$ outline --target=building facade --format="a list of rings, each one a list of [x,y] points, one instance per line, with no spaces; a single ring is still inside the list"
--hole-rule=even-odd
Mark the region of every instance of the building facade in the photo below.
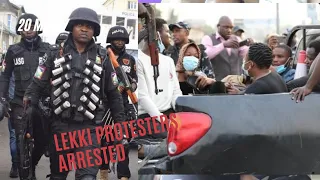
[[[130,43],[126,47],[129,53],[130,53],[135,57],[137,57],[138,41],[138,0],[106,0],[101,10],[98,10],[100,20],[101,30],[100,36],[98,38],[99,41],[102,42],[102,45],[106,45],[106,39],[110,28],[117,25],[125,27],[130,34]]]
[[[6,51],[9,46],[10,45],[18,41],[19,41],[19,36],[16,35],[15,27],[17,23],[17,19],[21,14],[25,13],[23,6],[18,6],[12,3],[8,0],[0,0],[0,54],[1,54]]]

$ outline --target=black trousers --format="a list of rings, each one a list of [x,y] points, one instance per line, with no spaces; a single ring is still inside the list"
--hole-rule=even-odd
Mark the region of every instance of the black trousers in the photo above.
[[[117,175],[118,179],[121,179],[123,177],[129,178],[131,177],[131,173],[129,167],[129,146],[125,146],[125,159],[122,161],[117,162],[117,166],[116,171],[117,169]],[[111,161],[110,163],[103,163],[100,168],[102,170],[109,170]],[[105,142],[107,141],[104,139],[102,139],[101,147],[107,147],[109,144]],[[113,142],[110,142],[110,144],[113,144]],[[107,156],[110,156],[110,154],[107,154]]]
[[[90,123],[86,124],[74,123],[69,123],[62,121],[59,119],[53,119],[53,122],[51,124],[51,136],[50,155],[50,169],[51,171],[50,180],[66,180],[69,172],[71,170],[68,164],[68,155],[74,156],[74,161],[76,162],[72,166],[76,166],[75,175],[75,180],[80,180],[85,177],[95,178],[99,170],[99,165],[95,163],[97,162],[97,158],[93,154],[93,150],[101,147],[98,143],[97,139],[96,130],[96,126]],[[73,147],[71,144],[69,139],[71,134],[76,131],[78,132],[84,130],[86,133],[80,138],[78,133],[73,134],[75,138],[78,145],[82,143],[78,140],[83,139],[89,143],[81,147]],[[63,158],[68,168],[67,170],[63,169],[60,170],[61,167],[59,158]],[[78,159],[77,153],[84,155],[84,159],[88,161],[83,162]],[[92,158],[89,160],[86,155],[87,151],[91,152],[90,154]],[[61,152],[59,148],[57,152],[57,147],[61,148],[65,147],[69,147],[69,149],[63,150]],[[67,139],[67,142],[63,143],[63,139]],[[94,166],[89,166],[89,162]],[[57,144],[55,141],[54,137],[56,137]],[[79,161],[81,164],[78,164]]]
[[[129,146],[125,146],[125,159],[122,161],[117,162],[117,166],[116,171],[117,169],[117,175],[118,179],[121,179],[123,177],[129,178],[131,177],[131,173],[129,167],[129,154],[130,150]],[[135,115],[133,115],[134,113],[134,109],[132,104],[126,104],[125,107],[126,120],[128,121],[136,119]],[[110,162],[109,164],[105,163],[103,163],[100,168],[102,170],[106,170],[110,169]],[[115,142],[109,142],[109,144],[107,143],[105,138],[103,138],[102,141],[101,146],[103,147],[107,147],[110,143],[111,145]],[[132,137],[128,137],[128,142],[130,142],[131,138]],[[130,136],[130,133],[129,134]]]
[[[33,128],[34,146],[32,154],[32,166],[35,171],[35,166],[37,165],[45,151],[45,149],[48,144],[47,145],[48,139],[48,134],[44,132],[46,132],[45,127],[46,129],[46,124],[45,119],[42,118],[39,111],[38,112],[35,107],[31,109],[32,114],[31,116]],[[25,131],[27,127],[27,122],[24,120],[20,120],[23,115],[24,108],[22,106],[14,104],[15,105],[11,105],[12,110],[11,117],[13,127],[15,130],[16,140],[19,169],[19,173],[20,179],[26,178],[27,177],[23,177],[22,171],[20,165],[20,149],[21,149],[20,145],[23,139]]]
[[[137,139],[163,139],[167,138],[167,130],[163,132],[159,133],[155,133],[153,122],[154,121],[150,121],[150,129],[152,133],[150,134],[147,133],[146,135],[142,137],[138,137]],[[167,110],[160,113],[162,113],[166,115],[169,119],[169,115],[172,113],[174,113],[174,111],[173,109],[169,109]],[[144,119],[150,117],[150,115],[148,114],[142,114],[138,116],[138,119]],[[143,126],[146,130],[148,130],[148,126],[147,123],[144,123]],[[157,120],[156,123],[156,127],[161,127],[160,123]],[[138,127],[137,130],[139,129]]]

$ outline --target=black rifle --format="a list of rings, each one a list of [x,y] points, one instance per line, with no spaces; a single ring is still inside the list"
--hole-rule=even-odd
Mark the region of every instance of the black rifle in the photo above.
[[[138,40],[139,42],[146,38],[147,38],[148,45],[150,53],[151,60],[151,64],[153,67],[154,75],[155,91],[156,96],[158,93],[163,91],[162,89],[158,89],[157,82],[157,80],[159,76],[159,67],[158,69],[159,63],[159,51],[157,46],[158,40],[158,35],[156,30],[155,13],[154,9],[151,5],[147,3],[143,3],[143,4],[139,3],[139,8],[144,9],[142,10],[138,9],[140,11],[138,15],[140,19],[141,18],[145,19],[145,22],[144,29],[139,32]]]
[[[39,100],[38,107],[40,111],[41,121],[42,127],[45,137],[49,137],[46,135],[50,135],[51,131],[50,126],[50,120],[52,113],[52,109],[50,105],[50,97],[46,97],[46,98],[43,97]],[[48,141],[46,145],[46,149],[44,155],[47,157],[49,157],[49,151],[51,143],[49,138]]]
[[[27,104],[24,108],[23,115],[18,117],[18,121],[19,121],[24,124],[23,125],[22,133],[20,133],[19,137],[20,141],[19,146],[20,162],[20,166],[21,172],[20,176],[21,179],[25,178],[29,179],[32,178],[33,169],[32,162],[32,154],[34,146],[33,130],[32,115],[32,108],[28,105]]]

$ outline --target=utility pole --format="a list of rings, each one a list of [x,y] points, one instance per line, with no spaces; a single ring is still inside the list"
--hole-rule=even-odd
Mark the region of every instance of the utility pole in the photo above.
[[[279,3],[276,3],[276,30],[277,34],[280,34],[280,25],[279,10]]]

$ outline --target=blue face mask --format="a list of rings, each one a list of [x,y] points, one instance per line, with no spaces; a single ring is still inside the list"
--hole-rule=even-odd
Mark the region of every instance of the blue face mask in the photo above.
[[[185,70],[189,71],[193,71],[198,67],[199,59],[193,56],[185,56],[183,59],[183,66]]]
[[[286,65],[279,65],[281,66],[277,66],[276,69],[277,73],[281,74],[282,73],[288,68],[284,66]]]
[[[285,64],[278,66],[275,67],[276,70],[278,74],[280,74],[284,72],[287,68],[285,65],[289,62],[290,58],[289,57]]]
[[[165,47],[163,43],[161,42],[163,41],[158,40],[158,43],[159,53],[163,53],[163,52],[165,49]]]

